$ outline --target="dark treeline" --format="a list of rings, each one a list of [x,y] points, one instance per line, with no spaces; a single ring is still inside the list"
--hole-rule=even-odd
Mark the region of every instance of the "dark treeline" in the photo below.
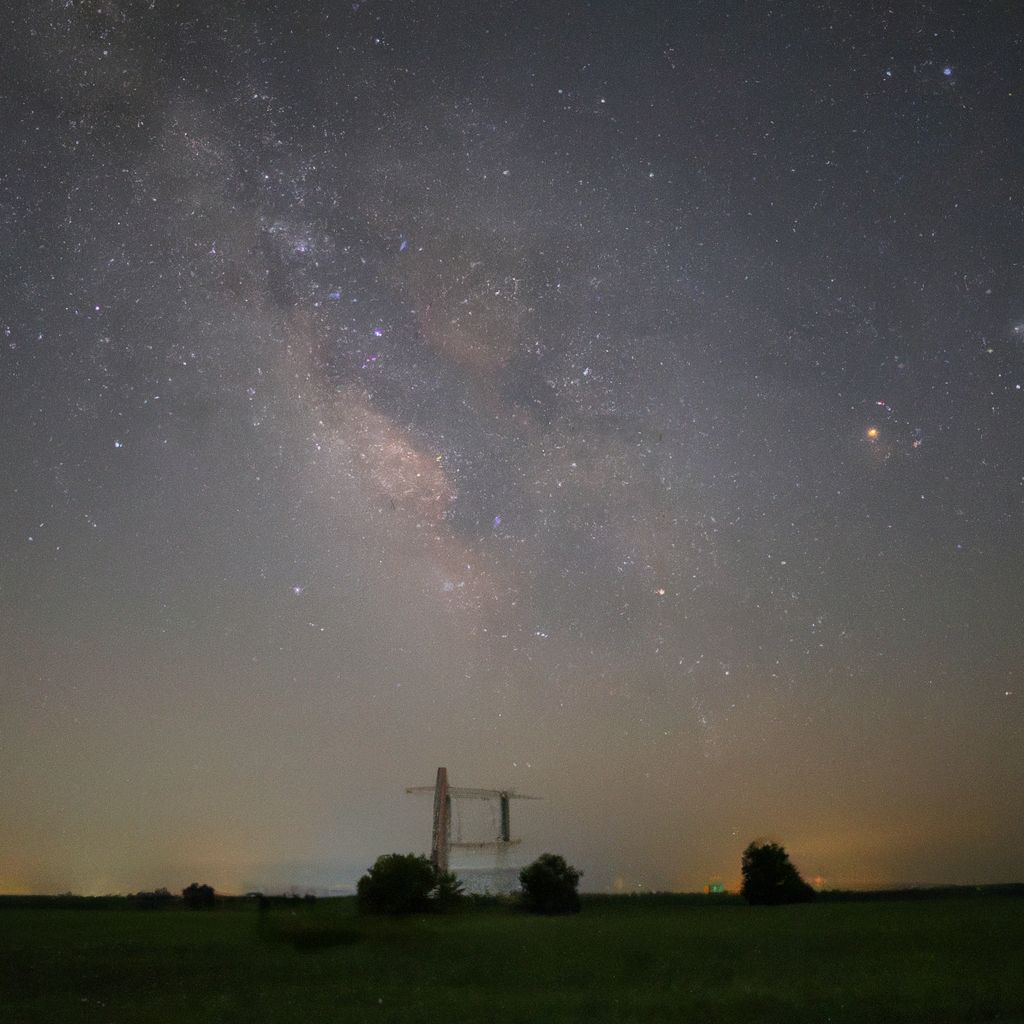
[[[818,900],[825,902],[850,902],[971,898],[979,896],[1002,897],[1024,897],[1024,883],[1003,883],[975,886],[951,885],[912,887],[872,890],[824,890],[818,893]]]
[[[952,885],[871,890],[823,890],[817,893],[817,902],[868,902],[961,899],[983,897],[1024,897],[1024,883],[1004,883],[975,886]],[[57,895],[0,895],[0,908],[19,908],[104,910],[128,908],[151,909],[165,907],[169,909],[184,907],[184,901],[177,895],[164,897],[149,893],[123,895],[85,896],[66,893]],[[745,903],[737,893],[710,894],[702,893],[646,892],[642,893],[612,894],[582,893],[583,906],[614,908],[669,906],[736,906]],[[217,894],[217,905],[234,908],[254,906],[288,907],[353,900],[354,896],[320,897],[315,900],[309,896],[292,895],[260,896],[256,894],[229,896]],[[467,899],[469,906],[502,906],[508,901],[501,897],[474,896]]]
[[[54,895],[0,895],[0,908],[85,909],[121,909],[129,907],[140,909],[187,908],[191,902],[182,895],[171,894],[164,890],[123,895],[86,896],[69,893]],[[271,907],[294,907],[298,905],[306,906],[321,901],[312,894],[286,894],[267,896],[257,893],[248,893],[244,895],[225,895],[218,892],[210,905],[234,907],[248,906]],[[333,897],[330,899],[351,899],[354,897]]]
[[[871,890],[822,890],[817,892],[815,901],[823,903],[951,899],[985,897],[1013,897],[1024,898],[1024,883],[1002,883],[976,886],[955,885],[911,887]],[[736,892],[715,894],[662,892],[639,892],[623,894],[582,894],[583,906],[622,907],[745,905],[744,899]]]

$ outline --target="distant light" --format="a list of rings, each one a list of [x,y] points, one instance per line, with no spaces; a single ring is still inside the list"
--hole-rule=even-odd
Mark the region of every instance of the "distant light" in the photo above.
[[[943,76],[949,77],[953,75],[953,68],[950,66],[945,66],[943,69]]]
[[[866,436],[868,439],[873,441],[878,439],[879,435],[879,430],[875,427],[869,427],[866,432]]]

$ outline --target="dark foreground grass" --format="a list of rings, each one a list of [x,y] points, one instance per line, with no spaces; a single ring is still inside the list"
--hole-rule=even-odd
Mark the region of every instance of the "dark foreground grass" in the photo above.
[[[278,907],[261,914],[254,906],[230,905],[211,911],[116,909],[71,910],[0,908],[0,1020],[7,1024],[155,1022],[260,1024],[264,1022],[543,1022],[552,1021],[623,1022],[906,1022],[910,1024],[1024,1020],[1024,900],[991,898],[753,908],[734,905],[662,905],[623,901],[592,902],[577,918],[548,919],[525,916],[502,908],[478,909],[451,916],[388,921],[357,918],[351,901],[321,901],[312,906]]]

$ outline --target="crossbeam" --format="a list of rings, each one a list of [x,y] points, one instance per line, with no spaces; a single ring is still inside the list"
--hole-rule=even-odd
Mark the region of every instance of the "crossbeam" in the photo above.
[[[452,848],[471,849],[476,850],[491,849],[500,850],[512,846],[518,845],[523,841],[519,838],[513,838],[515,839],[472,842],[458,841],[450,841],[449,846]]]
[[[451,798],[466,799],[483,799],[487,800],[500,799],[521,799],[538,800],[542,797],[518,793],[513,790],[505,790],[457,787],[448,787],[448,794]],[[436,786],[406,787],[406,793],[410,794],[425,793],[435,793]]]

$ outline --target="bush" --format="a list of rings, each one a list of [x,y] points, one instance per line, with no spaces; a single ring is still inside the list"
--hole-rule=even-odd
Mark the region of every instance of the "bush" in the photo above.
[[[432,897],[438,910],[444,911],[456,909],[463,901],[465,893],[462,884],[453,872],[447,871],[435,873],[435,886],[432,892]]]
[[[577,889],[582,873],[572,867],[559,855],[545,853],[520,872],[523,906],[534,913],[555,914],[577,913],[580,909],[580,901]]]
[[[772,905],[814,901],[816,893],[810,885],[804,881],[790,861],[784,848],[779,844],[767,842],[759,843],[755,841],[750,843],[742,855],[742,880],[741,894],[749,904]]]
[[[186,906],[193,909],[200,909],[213,908],[215,901],[215,892],[212,886],[193,882],[182,891],[182,898]]]
[[[430,908],[430,896],[439,883],[437,873],[431,862],[424,856],[412,854],[388,854],[378,858],[369,872],[360,878],[357,885],[357,904],[361,912],[397,915],[424,911]]]

